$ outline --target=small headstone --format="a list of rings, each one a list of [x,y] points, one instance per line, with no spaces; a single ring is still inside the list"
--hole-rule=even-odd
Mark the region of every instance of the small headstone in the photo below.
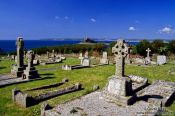
[[[100,59],[100,63],[103,64],[109,64],[109,61],[107,57],[107,52],[103,52],[102,58]]]
[[[162,65],[166,63],[167,61],[166,60],[166,56],[164,55],[158,55],[157,58],[157,65]]]
[[[81,61],[81,65],[84,66],[90,66],[90,62],[89,58],[83,58]]]

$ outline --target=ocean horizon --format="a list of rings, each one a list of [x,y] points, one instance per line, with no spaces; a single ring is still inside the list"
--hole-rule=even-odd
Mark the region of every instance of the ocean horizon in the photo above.
[[[56,46],[67,45],[78,44],[82,41],[80,40],[25,40],[24,43],[24,50],[29,50],[35,48],[50,46]],[[16,51],[16,40],[0,40],[0,48],[2,51],[7,53]],[[112,42],[113,41],[98,41],[96,42],[108,44]],[[139,42],[128,42],[129,45],[135,45]]]

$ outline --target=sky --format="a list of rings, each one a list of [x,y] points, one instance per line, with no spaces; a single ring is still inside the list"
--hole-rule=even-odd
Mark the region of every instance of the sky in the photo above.
[[[19,36],[21,36],[25,39],[31,39],[54,38],[82,38],[86,36],[93,38],[112,39],[110,38],[143,39],[175,39],[175,0],[0,0],[0,40],[15,39]]]

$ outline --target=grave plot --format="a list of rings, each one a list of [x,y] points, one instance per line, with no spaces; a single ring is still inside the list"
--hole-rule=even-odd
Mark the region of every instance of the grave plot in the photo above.
[[[28,51],[27,54],[28,64],[26,68],[22,70],[19,71],[19,70],[14,74],[19,78],[11,78],[11,76],[7,77],[9,76],[5,76],[1,77],[5,79],[1,79],[0,82],[0,87],[14,84],[25,82],[32,81],[40,79],[43,79],[41,78],[40,77],[37,70],[36,71],[34,65],[33,67],[34,52],[32,51]],[[14,73],[13,71],[12,75]]]
[[[58,55],[56,55],[54,50],[53,49],[51,55],[47,50],[47,58],[45,59],[40,60],[40,63],[43,65],[49,64],[62,63],[63,58],[65,61],[65,57]]]
[[[66,65],[62,66],[62,70],[71,70],[75,69],[86,68],[90,67],[90,60],[88,54],[88,52],[86,52],[84,57],[79,57],[79,58],[81,61],[80,65],[75,65],[69,66],[71,65]]]
[[[173,98],[175,94],[175,83],[171,82],[159,81],[154,81],[153,84],[152,84],[144,89],[138,93],[138,98],[145,100],[146,100],[150,103],[152,104],[156,104],[156,103],[162,106],[168,106],[173,100]]]
[[[13,89],[12,92],[12,100],[17,104],[23,107],[29,107],[37,104],[48,99],[50,99],[57,96],[61,95],[66,94],[77,91],[82,89],[81,86],[81,84],[79,83],[74,84],[74,85],[59,89],[58,90],[50,91],[46,93],[41,93],[35,96],[32,95],[27,93],[27,91],[33,91],[37,90],[46,89],[50,88],[57,87],[65,83],[66,82],[68,81],[66,80],[63,81],[63,82],[55,84],[48,85],[35,88],[30,89],[26,91],[22,91],[17,89]]]

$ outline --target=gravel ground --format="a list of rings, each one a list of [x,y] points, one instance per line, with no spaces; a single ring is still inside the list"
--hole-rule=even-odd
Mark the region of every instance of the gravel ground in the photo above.
[[[65,104],[61,104],[55,107],[52,111],[55,111],[62,116],[129,116],[142,115],[144,114],[140,114],[145,112],[149,106],[149,103],[142,101],[137,102],[133,105],[124,107],[123,106],[119,106],[113,103],[106,102],[102,96],[102,93],[98,91],[97,91],[82,97],[66,103]],[[151,113],[150,115],[152,115]]]

